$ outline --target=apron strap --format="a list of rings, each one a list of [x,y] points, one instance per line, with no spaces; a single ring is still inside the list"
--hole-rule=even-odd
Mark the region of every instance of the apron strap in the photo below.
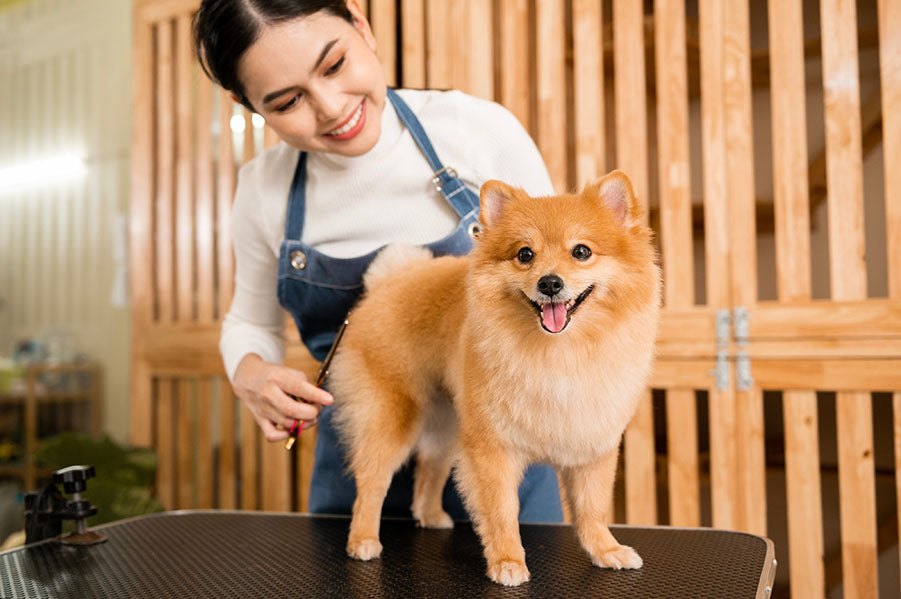
[[[387,88],[387,95],[401,120],[410,132],[417,145],[423,153],[434,172],[432,182],[437,191],[441,192],[453,208],[459,217],[463,217],[479,206],[478,197],[466,187],[453,168],[442,164],[419,120],[408,106],[393,89]]]
[[[298,162],[290,188],[288,200],[288,209],[285,224],[285,239],[294,240],[301,240],[305,217],[305,191],[307,152],[300,152]]]

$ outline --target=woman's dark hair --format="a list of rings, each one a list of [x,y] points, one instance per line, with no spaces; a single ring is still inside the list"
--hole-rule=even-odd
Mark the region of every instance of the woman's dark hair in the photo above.
[[[203,0],[193,19],[193,32],[197,57],[205,73],[222,87],[234,93],[245,107],[254,110],[246,96],[244,88],[237,75],[237,64],[245,52],[258,38],[263,27],[276,23],[308,16],[322,10],[352,23],[353,19],[345,0]]]

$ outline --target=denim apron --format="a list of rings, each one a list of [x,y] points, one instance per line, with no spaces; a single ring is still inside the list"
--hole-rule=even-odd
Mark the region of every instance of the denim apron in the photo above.
[[[362,292],[362,276],[378,250],[353,258],[336,258],[321,253],[301,241],[305,214],[306,153],[301,152],[289,193],[284,240],[281,246],[278,267],[278,297],[281,305],[292,315],[304,344],[316,359],[322,361],[330,348],[338,328]],[[452,234],[425,246],[436,256],[466,254],[472,246],[472,236],[478,231],[479,199],[456,175],[453,170],[442,165],[419,121],[403,100],[390,88],[387,95],[403,123],[435,172],[432,181],[461,219]],[[332,422],[332,407],[326,407],[320,412],[309,503],[311,513],[349,514],[355,497],[355,482],[345,469],[345,453]],[[527,471],[520,488],[520,520],[527,522],[556,522],[563,521],[556,476],[548,465],[533,465]],[[408,463],[395,475],[384,504],[383,515],[409,517],[412,500],[412,468]],[[449,480],[444,489],[443,505],[453,519],[468,519],[453,482]]]

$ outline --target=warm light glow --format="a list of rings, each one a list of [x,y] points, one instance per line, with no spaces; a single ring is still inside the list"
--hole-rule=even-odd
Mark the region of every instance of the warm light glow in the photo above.
[[[72,153],[53,156],[38,160],[0,167],[0,193],[15,191],[21,191],[51,186],[64,182],[69,182],[82,177],[86,174],[87,170],[84,160],[80,154]]]
[[[260,114],[254,113],[252,116],[252,123],[253,127],[258,129],[263,128],[265,124],[265,120]]]
[[[231,117],[230,122],[230,127],[233,133],[239,134],[244,132],[245,128],[245,120],[243,116],[236,114]]]

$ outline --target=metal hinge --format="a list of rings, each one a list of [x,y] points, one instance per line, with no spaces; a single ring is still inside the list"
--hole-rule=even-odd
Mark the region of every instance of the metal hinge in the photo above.
[[[710,371],[710,375],[715,377],[716,385],[717,390],[722,391],[728,390],[730,386],[730,379],[729,354],[728,350],[718,350],[715,368]]]
[[[736,354],[736,388],[740,391],[745,391],[750,390],[753,386],[754,381],[751,372],[751,361],[747,352],[741,351]]]
[[[729,364],[731,358],[729,348],[732,333],[731,329],[734,325],[734,337],[736,346],[742,348],[747,346],[749,342],[749,312],[747,307],[739,306],[734,308],[732,314],[726,309],[717,310],[715,318],[717,353],[715,368],[710,371],[710,375],[716,378],[716,388],[721,391],[728,390],[731,386],[731,376]],[[753,385],[750,357],[746,351],[738,351],[735,356],[736,372],[736,388],[743,391],[751,389]]]

